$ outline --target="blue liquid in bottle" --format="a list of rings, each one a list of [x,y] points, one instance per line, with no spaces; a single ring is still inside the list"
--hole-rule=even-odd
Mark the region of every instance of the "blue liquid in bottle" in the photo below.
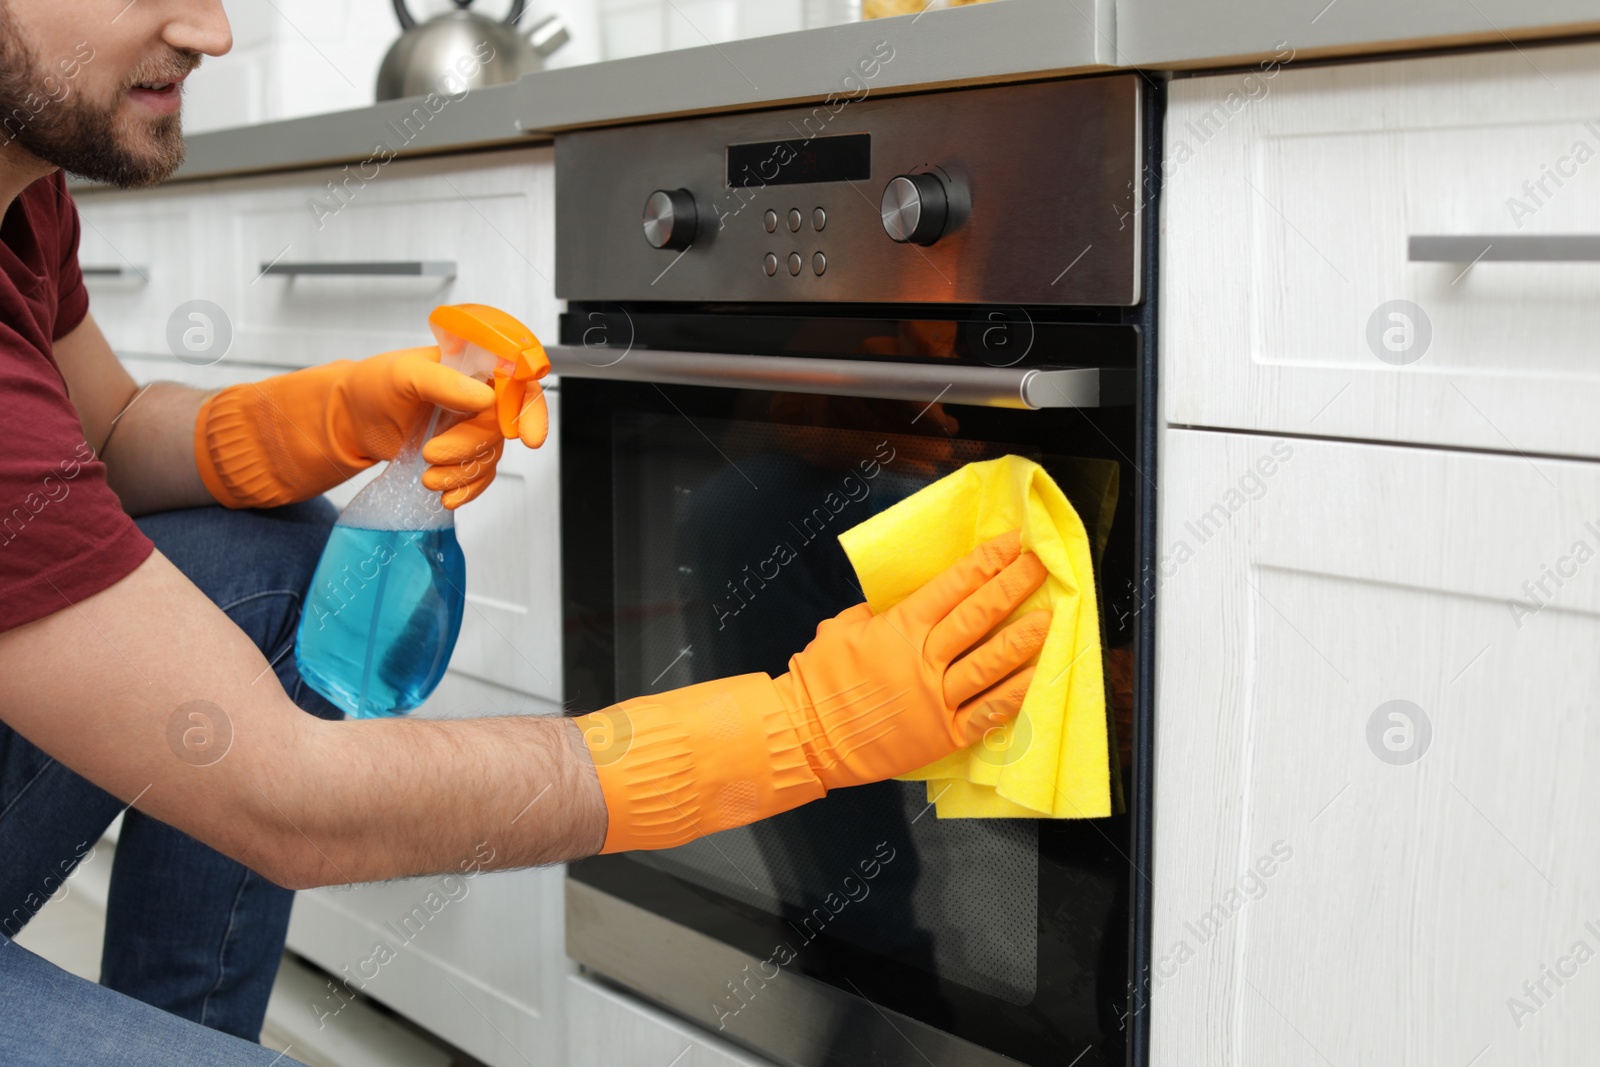
[[[335,526],[311,584],[297,636],[296,663],[303,678],[317,691],[354,718],[400,715],[420,705],[432,692],[444,674],[460,630],[464,610],[465,562],[453,526],[421,530],[369,530],[341,523]]]
[[[465,599],[465,561],[455,533],[453,513],[420,481],[429,464],[422,456],[423,445],[466,415],[436,407],[420,413],[401,447],[385,469],[350,501],[333,529],[305,598],[294,651],[301,676],[317,691],[351,717],[368,718],[401,715],[423,704],[445,674],[461,629]],[[439,346],[439,364],[481,381],[503,381],[500,365],[513,366],[509,356],[503,357],[441,326],[437,310],[428,321]],[[484,309],[463,304],[471,319]]]

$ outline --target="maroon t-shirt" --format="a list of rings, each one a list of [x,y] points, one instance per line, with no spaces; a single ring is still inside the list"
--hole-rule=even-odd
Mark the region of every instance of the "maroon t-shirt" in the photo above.
[[[81,324],[89,307],[78,261],[79,221],[60,170],[31,184],[10,206],[0,225],[0,423],[5,429],[0,445],[0,631],[8,630],[72,606],[121,580],[150,555],[153,545],[124,512],[106,481],[105,468],[91,448],[52,353],[52,343]]]

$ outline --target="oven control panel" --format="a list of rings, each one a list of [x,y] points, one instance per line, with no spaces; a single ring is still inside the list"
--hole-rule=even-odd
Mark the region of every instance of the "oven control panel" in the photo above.
[[[821,105],[570,133],[557,137],[557,296],[574,300],[980,303],[1130,305],[1140,302],[1140,216],[1144,183],[1138,75],[1120,75],[885,98],[833,94]]]

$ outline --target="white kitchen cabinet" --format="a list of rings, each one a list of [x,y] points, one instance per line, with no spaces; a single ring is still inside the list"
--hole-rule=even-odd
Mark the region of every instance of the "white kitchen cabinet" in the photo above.
[[[257,360],[303,365],[342,355],[364,354],[417,344],[418,334],[427,339],[426,314],[439,304],[473,302],[495,305],[523,319],[540,336],[553,337],[558,313],[553,291],[553,150],[544,148],[302,172],[291,177],[265,176],[228,183],[219,207],[237,251],[233,280],[236,327],[241,348]],[[306,264],[322,269],[362,270],[417,263],[435,264],[445,275],[424,276],[261,274],[266,265]]]
[[[1508,236],[1567,238],[1600,235],[1600,46],[1593,43],[1312,67],[1276,67],[1172,81],[1166,123],[1163,274],[1163,408],[1171,424],[1464,447],[1511,453],[1600,457],[1600,362],[1594,358],[1600,319],[1600,262],[1495,262],[1411,262],[1408,241],[1413,236],[1484,237],[1484,246]]]
[[[1152,1064],[1163,1067],[1251,1064],[1545,1064],[1590,1062],[1600,1039],[1595,1003],[1600,952],[1600,778],[1591,767],[1600,748],[1600,463],[1170,429],[1163,432],[1156,759]]]
[[[553,209],[548,148],[390,164],[317,236],[296,218],[327,174],[290,174],[131,193],[88,193],[77,198],[86,234],[98,228],[114,235],[129,259],[149,248],[150,286],[104,276],[89,279],[92,312],[136,381],[171,380],[213,389],[334,358],[358,358],[392,348],[431,342],[425,316],[437,303],[490,302],[519,316],[544,338],[554,337],[558,307],[550,283]],[[476,876],[448,883],[426,878],[300,893],[287,939],[292,950],[372,997],[493,1067],[564,1062],[566,1014],[562,867]],[[536,452],[509,441],[493,487],[457,514],[457,531],[467,558],[468,608],[450,671],[417,717],[559,713],[561,696],[558,465],[559,397],[550,391],[551,438]],[[287,252],[305,260],[360,256],[367,261],[413,256],[456,258],[456,279],[253,278],[252,257],[278,232],[307,243]],[[164,330],[172,309],[195,294],[218,303],[234,332],[228,355],[209,367],[182,362],[169,351]],[[341,507],[379,471],[376,467],[327,494]],[[180,267],[207,284],[204,289],[156,288],[155,279],[183,278]],[[189,244],[150,236],[169,221]],[[330,989],[317,1008],[336,1014],[341,1000]],[[391,960],[373,962],[379,941],[397,950]]]
[[[750,1054],[700,1028],[677,1019],[625,993],[582,976],[568,977],[568,1067],[775,1067],[768,1061]]]
[[[167,333],[169,320],[182,303],[196,299],[224,301],[230,289],[216,268],[211,203],[205,192],[210,185],[166,187],[137,194],[74,194],[80,208],[79,260],[91,298],[93,313],[113,348],[120,353],[171,354]]]
[[[439,303],[489,303],[517,316],[543,338],[554,338],[560,309],[553,290],[553,149],[544,146],[166,186],[146,191],[91,190],[73,193],[84,222],[80,261],[89,266],[150,267],[148,280],[90,277],[91,303],[115,349],[122,354],[170,354],[166,321],[182,303],[197,298],[216,303],[232,332],[232,344],[225,359],[252,364],[303,366],[431,342],[426,316]],[[366,270],[418,263],[450,265],[447,275],[320,274],[264,275],[264,265],[310,264],[325,269]]]
[[[340,980],[354,975],[351,985],[493,1067],[562,1064],[565,1041],[565,980],[572,966],[564,955],[563,866],[534,870],[414,879],[298,893],[289,931],[289,947]],[[341,1000],[331,989],[319,1004],[326,1013],[337,1013]],[[317,1013],[329,1027],[338,1017]]]
[[[483,683],[489,703],[475,714],[493,713],[505,700],[495,694],[504,689],[513,704],[547,711],[561,707],[561,644],[559,506],[559,391],[555,387],[546,391],[552,433],[543,447],[533,451],[508,441],[490,490],[456,513],[457,533],[467,560],[466,609],[450,672]],[[196,367],[171,358],[136,356],[121,360],[137,382],[175,381],[201,388],[218,388],[281,373],[282,369],[227,360],[210,367]],[[380,464],[330,491],[327,496],[341,508],[383,468]],[[441,705],[437,713],[450,714],[455,705]],[[536,698],[531,704],[517,698],[523,695]]]
[[[552,433],[538,450],[529,450],[518,441],[508,441],[489,490],[457,512],[458,537],[466,558],[466,613],[450,670],[511,690],[536,696],[558,709],[562,702],[562,617],[560,599],[559,444],[560,390],[546,389]]]
[[[139,267],[149,278],[90,276],[91,311],[118,353],[144,375],[217,388],[289,368],[432,342],[425,317],[439,303],[484,302],[514,313],[545,339],[555,337],[559,307],[553,291],[553,153],[548,146],[393,163],[368,169],[375,177],[345,182],[353,171],[329,169],[184,185],[130,193],[99,190],[76,195],[85,238],[80,260],[87,265]],[[559,595],[558,443],[554,432],[544,448],[531,452],[516,445],[505,450],[493,489],[458,515],[458,533],[468,560],[468,608],[452,669],[493,686],[560,704],[561,629]],[[216,302],[233,340],[220,360],[204,368],[176,360],[167,340],[167,320],[185,302],[198,297]],[[451,261],[458,267],[455,278],[260,276],[260,264],[274,259],[321,263]],[[330,495],[342,506],[364,481],[360,478]],[[552,424],[560,415],[555,390],[549,396]],[[328,191],[328,182],[339,183],[341,200]]]
[[[352,986],[495,1067],[523,1064],[560,1064],[565,1046],[564,980],[569,970],[563,924],[563,867],[453,878],[417,878],[297,894],[290,925],[289,948],[336,976],[357,975]],[[458,514],[458,528],[467,557],[467,614],[449,673],[416,715],[429,718],[466,718],[507,713],[560,714],[560,703],[473,676],[498,673],[484,648],[513,670],[535,673],[545,664],[540,686],[560,686],[560,616],[554,487],[541,480],[548,463],[513,445],[491,490]],[[228,386],[279,371],[231,363],[201,368],[158,358],[125,358],[135,381],[183,381],[198,387]],[[338,1025],[339,996],[327,989],[325,998],[309,1006],[326,1025]],[[377,470],[335,489],[329,497],[343,505]],[[512,595],[528,598],[534,609],[520,613],[509,607]],[[373,961],[379,941],[395,950],[392,960]],[[474,558],[484,558],[500,572],[480,573]],[[507,571],[516,567],[520,584],[511,584]],[[538,643],[526,643],[533,632],[544,632]],[[552,429],[560,415],[552,402]]]
[[[449,881],[425,878],[298,893],[287,942],[292,950],[336,976],[356,974],[356,988],[494,1067],[560,1063],[564,1042],[563,980],[572,968],[564,952],[563,868],[474,875]],[[492,714],[558,714],[560,680],[558,511],[554,487],[554,458],[510,442],[494,486],[456,516],[468,564],[468,610],[451,668],[432,697],[414,713],[418,717],[479,717]],[[136,381],[175,380],[208,389],[282,372],[278,369],[229,361],[204,369],[157,356],[123,359]],[[328,494],[341,507],[378,472],[375,467]],[[329,1026],[336,1025],[341,1000],[333,990],[312,1009]],[[379,942],[394,949],[394,958],[373,963]],[[558,425],[559,409],[551,392],[552,430]],[[493,684],[501,676],[523,689]]]

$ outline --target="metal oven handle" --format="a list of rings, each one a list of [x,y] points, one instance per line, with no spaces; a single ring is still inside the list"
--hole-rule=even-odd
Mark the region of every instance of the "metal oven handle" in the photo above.
[[[565,377],[741,389],[754,389],[1020,409],[1092,408],[1133,402],[1133,371],[1120,368],[1009,368],[907,364],[872,361],[573,346],[546,347],[553,371]]]

